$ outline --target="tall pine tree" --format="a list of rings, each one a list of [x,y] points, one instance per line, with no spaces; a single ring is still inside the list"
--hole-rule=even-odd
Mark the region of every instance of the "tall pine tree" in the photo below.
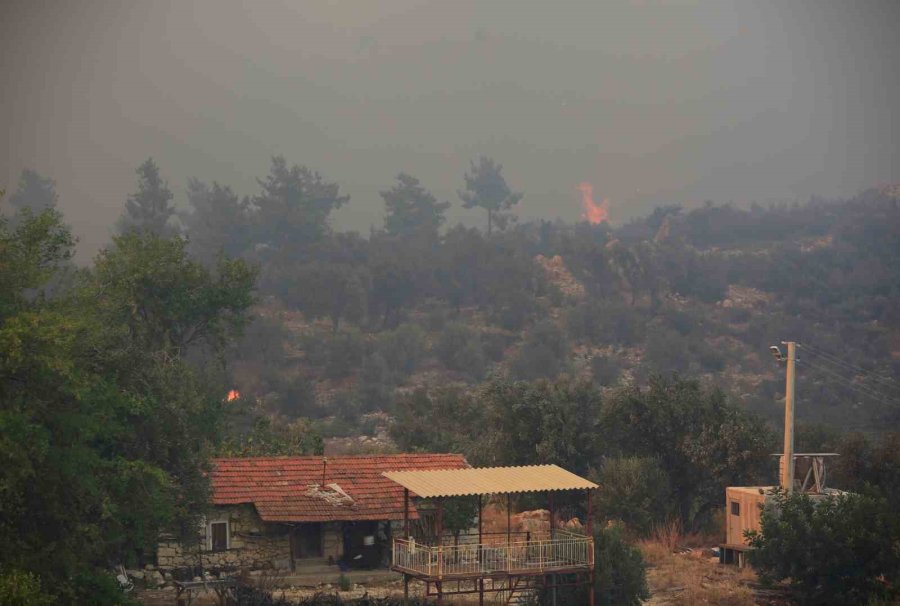
[[[176,210],[172,205],[173,195],[166,182],[160,176],[159,168],[152,158],[148,158],[137,170],[138,178],[138,191],[130,196],[126,202],[125,209],[117,224],[118,230],[122,234],[134,231],[144,234],[152,234],[164,237],[175,235],[178,231],[169,223]]]
[[[510,215],[505,212],[521,200],[523,194],[511,190],[502,174],[502,165],[490,158],[480,157],[477,163],[473,161],[470,167],[470,171],[465,174],[466,189],[458,192],[465,208],[481,207],[488,212],[488,234],[491,234],[494,223],[502,230],[510,220]]]
[[[37,214],[47,209],[51,209],[56,207],[58,196],[55,190],[55,184],[54,180],[42,176],[34,170],[25,168],[21,173],[17,191],[9,197],[10,204],[16,212],[23,209],[29,209],[33,214]]]

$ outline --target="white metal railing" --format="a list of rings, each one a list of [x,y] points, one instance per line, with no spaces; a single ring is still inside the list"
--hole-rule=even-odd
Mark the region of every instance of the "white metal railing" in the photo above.
[[[594,559],[593,538],[561,530],[556,530],[553,539],[546,539],[505,543],[484,543],[432,546],[405,539],[394,539],[392,563],[394,567],[426,576],[439,578],[455,575],[480,575],[501,572],[511,572],[540,574],[557,570],[577,568],[593,569]]]

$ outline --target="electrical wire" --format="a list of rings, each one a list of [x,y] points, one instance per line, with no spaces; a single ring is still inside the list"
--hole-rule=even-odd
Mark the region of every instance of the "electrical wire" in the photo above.
[[[885,398],[885,394],[871,390],[869,388],[853,384],[852,379],[840,374],[832,369],[812,363],[808,361],[802,361],[801,366],[812,368],[841,380],[841,385],[846,388],[855,391],[860,394],[866,396],[887,406],[892,407],[900,408],[900,401]]]
[[[831,363],[836,366],[840,366],[863,376],[869,380],[880,382],[893,388],[900,387],[895,379],[876,374],[839,358],[835,355],[827,352],[818,347],[803,343],[797,345],[803,350],[821,358],[823,362]]]
[[[842,380],[844,385],[847,387],[877,398],[892,400],[893,396],[870,386],[863,385],[856,383],[854,378],[846,376],[830,367],[819,365],[806,360],[801,364],[825,373]]]

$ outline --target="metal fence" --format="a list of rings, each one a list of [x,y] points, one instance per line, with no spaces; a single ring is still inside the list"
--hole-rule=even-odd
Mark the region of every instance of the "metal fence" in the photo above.
[[[501,544],[497,542],[434,546],[424,545],[413,540],[395,539],[393,543],[393,566],[416,574],[433,577],[485,575],[498,572],[536,574],[574,568],[593,569],[593,538],[565,531],[557,530],[552,539],[515,541]]]

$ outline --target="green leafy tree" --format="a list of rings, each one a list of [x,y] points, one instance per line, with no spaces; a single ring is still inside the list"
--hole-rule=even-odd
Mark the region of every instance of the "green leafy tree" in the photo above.
[[[823,446],[841,454],[829,468],[829,484],[849,491],[858,492],[876,493],[885,497],[890,505],[900,511],[900,431],[887,431],[879,436],[870,437],[858,432],[853,432],[837,437],[827,437]]]
[[[487,157],[480,157],[477,162],[473,161],[469,169],[464,175],[465,183],[465,189],[458,192],[465,208],[471,208],[478,207],[486,210],[488,218],[488,235],[492,233],[493,225],[496,224],[500,229],[504,229],[510,218],[506,211],[519,202],[524,194],[511,190],[502,174],[502,165]]]
[[[114,245],[98,254],[85,296],[94,296],[99,312],[111,327],[125,327],[128,331],[122,335],[129,350],[163,351],[178,354],[186,351],[191,345],[203,343],[220,348],[228,337],[242,330],[246,322],[246,310],[253,302],[253,291],[257,271],[243,260],[222,259],[213,271],[189,259],[185,240],[178,238],[167,239],[132,232],[114,238]]]
[[[775,445],[774,436],[760,419],[730,403],[721,390],[704,386],[697,381],[675,377],[667,378],[653,376],[647,387],[627,386],[619,389],[606,399],[601,415],[599,431],[610,439],[604,447],[609,456],[635,456],[656,458],[669,477],[675,511],[688,527],[701,526],[712,512],[719,509],[724,488],[730,485],[746,485],[764,480],[769,470],[770,453]]]
[[[207,503],[206,459],[218,436],[224,393],[218,372],[189,358],[187,350],[219,352],[231,333],[239,329],[252,297],[253,271],[239,264],[225,264],[215,277],[186,258],[183,241],[133,233],[118,238],[98,256],[94,269],[83,272],[77,289],[50,299],[16,292],[0,323],[0,545],[0,570],[14,569],[39,575],[43,586],[60,604],[107,603],[122,599],[114,580],[100,572],[112,562],[139,563],[153,552],[161,528],[174,528],[190,534]],[[48,211],[25,221],[14,234],[2,233],[5,251],[41,251],[20,256],[31,268],[0,263],[2,281],[29,290],[53,278],[52,269],[71,254],[58,214]]]
[[[477,438],[476,428],[483,427],[483,411],[471,395],[456,387],[439,387],[428,390],[421,388],[400,397],[395,407],[394,422],[391,426],[390,435],[402,451],[439,452],[459,452],[467,454],[471,452],[473,443]]]
[[[28,208],[34,215],[48,209],[53,209],[57,206],[58,197],[55,187],[55,181],[49,178],[44,177],[32,169],[24,169],[20,176],[17,191],[10,196],[9,202],[15,213]]]
[[[411,237],[425,237],[436,238],[440,227],[445,220],[444,213],[450,206],[449,202],[438,202],[434,196],[420,184],[419,180],[405,173],[400,173],[397,177],[397,183],[392,189],[379,192],[384,201],[386,213],[384,223],[386,232],[392,236]]]
[[[482,385],[476,392],[476,405],[483,413],[472,456],[482,465],[531,465],[537,462],[559,465],[580,475],[588,475],[591,466],[597,459],[599,443],[596,438],[601,400],[600,394],[588,383],[563,377],[555,381],[512,382],[497,377]]]
[[[774,498],[761,512],[761,532],[749,531],[748,536],[753,550],[749,552],[750,562],[765,581],[788,581],[797,592],[803,604],[864,604],[873,599],[885,599],[898,596],[898,589],[893,581],[900,577],[900,521],[895,510],[883,498],[857,494],[814,499],[802,493],[777,493]]]
[[[0,216],[0,320],[44,298],[52,280],[72,257],[75,240],[63,222],[62,216],[57,210],[46,210],[36,215],[25,209],[15,217],[15,227],[5,216]]]
[[[166,237],[174,235],[176,231],[170,222],[176,212],[172,203],[173,195],[166,182],[161,178],[159,168],[151,157],[137,168],[138,182],[138,191],[127,198],[124,211],[118,222],[118,231],[123,234],[132,231]]]
[[[605,459],[600,467],[599,482],[603,488],[597,492],[597,519],[604,523],[608,520],[621,520],[633,532],[644,536],[648,535],[654,525],[664,520],[670,515],[671,503],[671,488],[667,474],[656,459],[644,457],[623,457]]]

